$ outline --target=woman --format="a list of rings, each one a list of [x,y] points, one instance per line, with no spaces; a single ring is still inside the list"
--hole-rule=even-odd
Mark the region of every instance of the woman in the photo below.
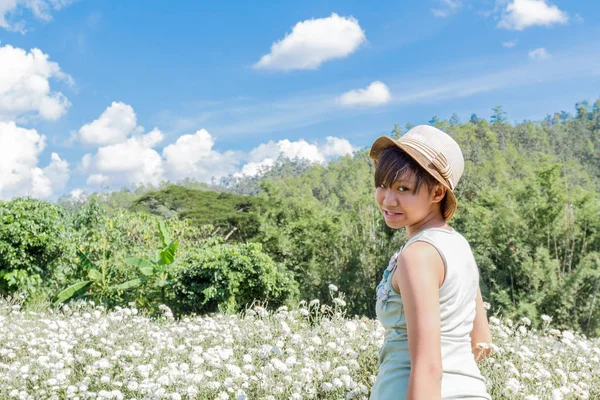
[[[454,214],[457,203],[454,191],[464,170],[464,160],[459,146],[449,135],[432,126],[421,125],[413,128],[397,140],[385,136],[377,139],[371,147],[370,155],[375,165],[376,200],[388,226],[394,229],[405,228],[409,238],[399,252],[393,255],[377,289],[376,315],[385,329],[385,339],[379,354],[379,370],[371,395],[371,400],[491,399],[486,389],[485,382],[476,363],[484,354],[476,343],[491,343],[491,336],[479,286],[479,272],[469,244],[463,236],[447,224]]]

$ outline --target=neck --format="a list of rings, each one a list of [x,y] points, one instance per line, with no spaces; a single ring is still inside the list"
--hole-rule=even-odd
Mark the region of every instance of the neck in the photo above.
[[[451,228],[442,217],[435,216],[431,216],[424,219],[417,223],[406,227],[407,233],[409,239],[419,232],[426,229],[431,228],[440,228],[445,229],[449,231],[452,229]]]

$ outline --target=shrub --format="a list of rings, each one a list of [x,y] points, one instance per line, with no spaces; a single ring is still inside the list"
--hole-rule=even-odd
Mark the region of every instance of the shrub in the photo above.
[[[7,202],[0,203],[0,293],[11,293],[19,291],[31,293],[43,279],[50,277],[59,260],[68,252],[67,227],[62,209],[50,203],[30,198],[17,198]]]
[[[291,272],[276,264],[262,249],[262,245],[257,243],[237,244],[224,244],[220,238],[214,238],[208,242],[197,252],[188,254],[182,263],[185,267],[179,270],[174,287],[174,291],[182,311],[201,313],[218,311],[227,312],[233,312],[240,311],[255,300],[265,301],[274,306],[289,303],[297,298],[299,292],[297,283],[293,279]]]

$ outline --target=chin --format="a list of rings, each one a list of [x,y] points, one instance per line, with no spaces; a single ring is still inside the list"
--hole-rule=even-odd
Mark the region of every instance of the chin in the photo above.
[[[405,223],[399,222],[389,221],[385,220],[387,226],[392,229],[400,229],[405,227],[406,225]]]

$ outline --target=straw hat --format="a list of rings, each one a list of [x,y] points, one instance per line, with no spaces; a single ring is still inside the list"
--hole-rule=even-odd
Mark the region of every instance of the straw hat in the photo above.
[[[371,148],[369,155],[376,165],[380,152],[387,147],[396,146],[403,150],[439,182],[448,189],[445,200],[444,220],[449,221],[456,211],[457,202],[454,191],[462,175],[464,168],[464,160],[460,147],[453,138],[441,130],[429,125],[418,125],[411,129],[396,140],[387,136],[382,136],[375,140]]]

